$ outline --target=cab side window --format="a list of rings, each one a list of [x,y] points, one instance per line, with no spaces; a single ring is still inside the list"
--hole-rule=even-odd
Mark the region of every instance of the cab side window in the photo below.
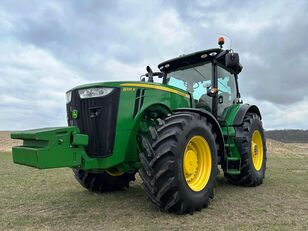
[[[236,87],[235,76],[226,70],[218,66],[217,67],[218,87],[219,92],[218,93],[219,100],[218,109],[218,116],[221,117],[226,108],[232,105],[237,96],[237,91]]]

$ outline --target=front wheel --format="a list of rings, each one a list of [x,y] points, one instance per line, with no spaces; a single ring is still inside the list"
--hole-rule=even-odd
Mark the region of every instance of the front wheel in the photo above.
[[[215,139],[215,135],[212,129],[212,125],[203,117],[196,113],[180,112],[166,118],[157,128],[151,128],[151,133],[148,137],[142,136],[142,142],[143,150],[140,154],[141,167],[139,173],[143,181],[142,187],[152,202],[161,208],[166,211],[178,213],[192,213],[195,211],[208,206],[209,200],[213,195],[213,188],[216,180],[217,172],[217,152],[218,146]]]
[[[129,185],[130,181],[134,181],[135,179],[135,173],[124,173],[113,170],[112,169],[97,173],[97,172],[88,171],[80,169],[73,169],[74,175],[76,179],[83,187],[92,192],[107,192],[121,190],[129,187]]]

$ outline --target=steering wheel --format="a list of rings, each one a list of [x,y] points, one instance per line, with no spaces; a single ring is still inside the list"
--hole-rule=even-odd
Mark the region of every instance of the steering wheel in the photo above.
[[[197,82],[193,84],[193,88],[194,90],[198,88],[199,87],[199,83]],[[184,85],[187,89],[188,83],[188,82],[184,82]],[[196,83],[197,85],[195,88]]]
[[[198,82],[194,83],[193,88],[193,89],[197,89],[199,87],[199,83]],[[197,86],[195,88],[194,85],[197,84]]]

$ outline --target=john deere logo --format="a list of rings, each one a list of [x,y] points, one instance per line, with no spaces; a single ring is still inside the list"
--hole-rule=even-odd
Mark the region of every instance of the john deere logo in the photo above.
[[[74,110],[72,110],[71,114],[73,119],[77,119],[78,117],[78,112],[75,108]]]

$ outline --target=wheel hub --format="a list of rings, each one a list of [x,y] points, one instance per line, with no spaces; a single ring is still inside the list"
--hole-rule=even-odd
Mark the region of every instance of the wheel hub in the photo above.
[[[113,176],[115,177],[120,176],[124,174],[124,172],[122,172],[117,169],[107,169],[109,170],[105,170],[105,171],[108,175]]]
[[[257,130],[255,130],[252,135],[251,144],[251,151],[252,161],[254,168],[258,171],[262,168],[263,160],[263,143],[261,133]]]
[[[188,151],[187,151],[184,157],[184,164],[185,172],[187,176],[190,175],[194,174],[196,171],[198,166],[197,153],[195,151],[191,150],[190,150]]]
[[[185,179],[187,183],[191,190],[198,192],[204,189],[209,180],[211,173],[212,165],[212,161],[211,150],[207,141],[201,136],[193,136],[187,144],[184,154],[183,161],[183,170]]]
[[[253,149],[254,155],[257,155],[258,153],[258,145],[254,143],[253,145]]]

